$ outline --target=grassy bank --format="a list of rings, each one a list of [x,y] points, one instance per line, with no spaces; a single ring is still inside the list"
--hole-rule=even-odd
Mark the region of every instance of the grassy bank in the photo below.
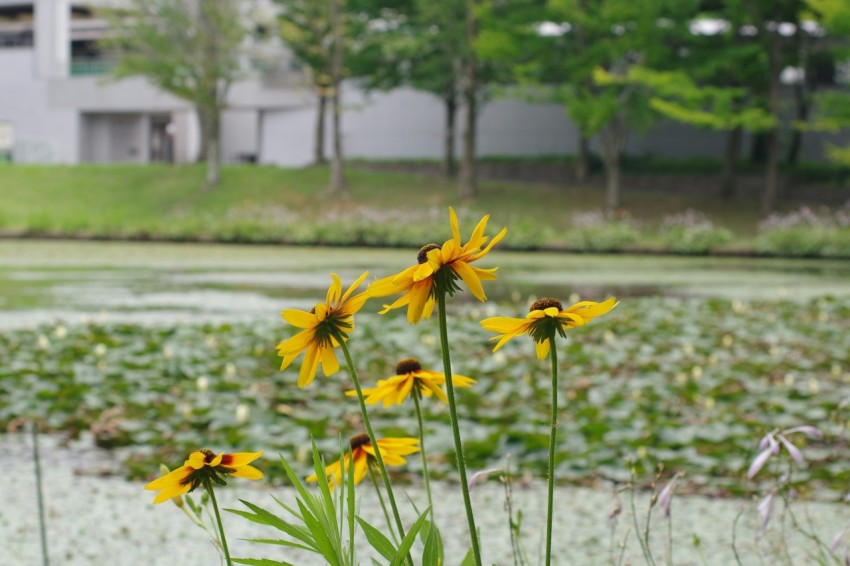
[[[77,166],[8,166],[0,168],[0,231],[8,235],[338,244],[421,245],[444,222],[446,206],[453,205],[471,219],[487,211],[497,223],[512,225],[506,244],[516,248],[554,247],[598,251],[644,248],[697,254],[713,251],[756,251],[794,255],[847,255],[850,251],[850,227],[829,213],[817,213],[819,225],[807,217],[789,222],[776,221],[766,230],[756,202],[750,196],[727,202],[696,191],[665,191],[624,188],[622,213],[611,219],[601,213],[604,197],[602,188],[484,181],[474,202],[459,203],[454,182],[435,176],[349,169],[347,194],[343,198],[326,192],[328,173],[324,168],[284,169],[272,167],[242,166],[224,167],[221,186],[205,189],[201,166]],[[772,238],[765,232],[797,230],[788,238]],[[802,223],[803,231],[817,231],[814,243],[798,233]],[[803,238],[808,244],[797,249],[795,242]]]

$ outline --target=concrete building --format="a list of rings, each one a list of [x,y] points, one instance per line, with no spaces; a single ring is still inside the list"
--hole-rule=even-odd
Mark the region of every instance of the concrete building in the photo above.
[[[141,77],[115,81],[108,74],[112,62],[100,52],[97,41],[109,29],[91,7],[105,0],[0,0],[0,156],[4,145],[12,145],[11,154],[15,162],[66,163],[105,163],[192,162],[200,151],[199,129],[194,109],[184,101],[158,89]],[[312,158],[316,106],[314,96],[282,44],[263,45],[272,67],[259,72],[246,67],[245,78],[233,85],[222,122],[221,148],[224,162],[256,162],[290,166],[308,165]],[[347,158],[439,158],[442,153],[443,106],[432,95],[407,89],[366,95],[352,83],[343,90],[343,146]],[[478,154],[483,156],[572,154],[576,152],[576,129],[559,105],[533,104],[519,100],[495,99],[483,106],[479,121]],[[628,149],[630,154],[672,157],[721,156],[723,135],[672,123],[662,123],[644,136],[634,136]],[[838,138],[808,133],[803,158],[817,160],[823,157],[823,140]],[[456,147],[461,148],[459,131]]]

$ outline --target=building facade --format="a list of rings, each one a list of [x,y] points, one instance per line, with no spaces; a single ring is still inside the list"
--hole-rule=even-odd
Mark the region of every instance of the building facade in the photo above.
[[[17,162],[58,163],[110,163],[193,162],[198,156],[201,144],[196,111],[184,101],[152,86],[143,78],[116,80],[108,75],[113,62],[98,49],[98,41],[108,30],[107,23],[97,17],[94,7],[105,0],[0,0],[0,140],[10,145],[11,159]],[[298,167],[312,162],[316,103],[302,73],[291,61],[284,46],[273,42],[264,47],[273,65],[261,71],[249,70],[231,89],[222,122],[221,147],[224,162],[255,162]],[[402,88],[386,93],[365,93],[353,83],[343,89],[343,146],[346,157],[382,159],[405,158],[438,158],[442,155],[444,114],[441,101],[430,94]],[[575,154],[578,133],[561,106],[497,98],[486,103],[480,111],[477,152],[482,156],[518,156]],[[675,158],[721,157],[724,135],[663,121],[648,133],[632,138],[628,153]],[[847,143],[847,136],[807,134],[802,159],[822,160],[824,141]],[[456,145],[460,149],[460,131]]]

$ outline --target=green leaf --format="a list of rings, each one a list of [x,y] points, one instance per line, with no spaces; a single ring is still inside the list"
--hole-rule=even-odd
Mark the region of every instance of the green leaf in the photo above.
[[[428,507],[411,527],[405,536],[400,545],[396,554],[391,563],[391,566],[400,566],[406,559],[413,544],[414,544],[417,535],[424,524],[430,511],[430,507]]]
[[[425,538],[422,559],[422,566],[443,566],[444,560],[444,553],[443,542],[438,527],[432,522],[427,522],[427,534]]]
[[[315,541],[308,530],[302,527],[293,524],[262,508],[244,500],[239,501],[254,512],[252,513],[240,510],[230,509],[225,509],[226,511],[243,517],[251,521],[259,524],[271,526],[299,540],[316,551],[318,551]]]
[[[473,553],[472,548],[470,548],[460,565],[461,566],[475,566],[474,554]]]
[[[232,562],[249,565],[250,566],[295,566],[290,563],[268,559],[237,558],[232,558]]]
[[[355,518],[363,530],[366,537],[371,546],[378,551],[381,555],[389,560],[393,560],[398,551],[388,538],[376,528],[360,517]]]

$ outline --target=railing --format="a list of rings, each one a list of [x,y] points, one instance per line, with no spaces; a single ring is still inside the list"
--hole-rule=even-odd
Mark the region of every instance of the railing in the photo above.
[[[110,59],[77,59],[70,62],[70,76],[91,76],[108,74],[113,70],[116,65],[117,61]]]

